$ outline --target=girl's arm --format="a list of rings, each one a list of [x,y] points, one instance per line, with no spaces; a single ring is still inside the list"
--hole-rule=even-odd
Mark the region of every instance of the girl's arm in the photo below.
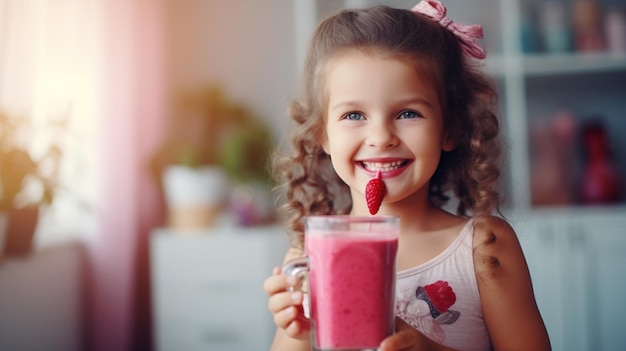
[[[551,349],[549,338],[535,300],[529,271],[520,244],[514,231],[508,223],[499,218],[492,217],[482,221],[477,221],[474,236],[474,258],[476,275],[481,298],[481,302],[485,320],[494,350],[534,350],[538,351]]]
[[[268,304],[268,308],[274,316],[274,321],[277,327],[274,339],[270,351],[310,351],[309,333],[310,325],[308,321],[304,316],[302,305],[303,299],[303,295],[301,291],[290,291],[290,288],[295,287],[299,285],[297,279],[282,274],[280,267],[276,267],[271,277],[267,278],[264,284],[264,289],[269,296]],[[304,256],[300,250],[290,249],[285,257],[285,261]]]

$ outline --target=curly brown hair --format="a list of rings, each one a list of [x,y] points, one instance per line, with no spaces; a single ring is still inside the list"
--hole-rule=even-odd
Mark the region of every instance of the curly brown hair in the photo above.
[[[336,174],[327,155],[321,147],[325,137],[325,108],[324,77],[325,63],[338,53],[349,48],[406,60],[433,82],[442,101],[445,128],[457,143],[454,150],[442,153],[440,163],[430,182],[430,201],[437,206],[444,206],[449,200],[450,190],[458,200],[457,215],[465,215],[470,213],[476,217],[488,216],[498,209],[499,201],[498,183],[500,172],[500,152],[499,123],[496,114],[496,91],[491,82],[480,71],[473,60],[463,54],[460,41],[453,33],[427,17],[410,11],[382,6],[377,6],[365,9],[344,10],[320,23],[314,33],[309,45],[304,67],[300,97],[291,103],[289,114],[295,124],[290,143],[291,151],[276,154],[274,160],[274,172],[284,196],[284,203],[279,209],[285,220],[294,247],[302,247],[304,238],[302,218],[309,215],[344,214],[350,211],[352,204],[348,187]]]

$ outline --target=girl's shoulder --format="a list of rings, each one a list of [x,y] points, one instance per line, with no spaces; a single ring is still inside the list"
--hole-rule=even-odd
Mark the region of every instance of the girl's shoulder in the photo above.
[[[515,232],[511,225],[505,220],[499,217],[493,216],[487,216],[489,217],[473,218],[474,226],[474,246],[476,247],[486,242],[490,243],[499,239],[506,240],[518,240]]]
[[[525,263],[522,250],[515,232],[511,225],[503,219],[495,216],[490,216],[483,218],[475,219],[473,239],[474,263],[477,275],[482,276],[492,276],[497,275],[506,270],[502,267],[518,266]]]
[[[535,301],[530,274],[520,245],[514,230],[505,220],[495,217],[490,217],[477,220],[475,225],[473,251],[474,265],[484,319],[486,322],[494,349],[550,350],[549,339]]]

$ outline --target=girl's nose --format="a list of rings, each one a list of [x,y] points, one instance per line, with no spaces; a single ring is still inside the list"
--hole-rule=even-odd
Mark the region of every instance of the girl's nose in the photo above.
[[[367,131],[366,142],[368,146],[383,150],[384,149],[395,147],[399,144],[399,140],[393,127],[387,123],[372,123]]]

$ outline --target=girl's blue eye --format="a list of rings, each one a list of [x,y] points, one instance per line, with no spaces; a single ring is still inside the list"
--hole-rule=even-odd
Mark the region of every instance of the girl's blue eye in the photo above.
[[[351,112],[347,114],[346,114],[344,118],[350,120],[360,120],[364,119],[363,115],[361,113],[355,112]]]
[[[421,117],[422,116],[418,113],[414,111],[406,110],[408,111],[403,111],[399,116],[398,118],[401,119],[412,119]]]

